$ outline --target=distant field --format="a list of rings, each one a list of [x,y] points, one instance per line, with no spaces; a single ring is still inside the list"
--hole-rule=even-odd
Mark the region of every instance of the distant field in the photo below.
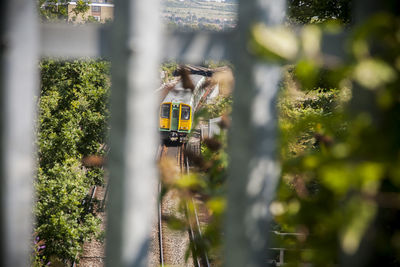
[[[237,15],[237,4],[227,3],[204,2],[202,1],[186,1],[188,0],[182,2],[178,0],[162,0],[163,6],[164,4],[163,13],[165,15],[172,15],[184,17],[189,15],[189,14],[210,19],[236,19]]]

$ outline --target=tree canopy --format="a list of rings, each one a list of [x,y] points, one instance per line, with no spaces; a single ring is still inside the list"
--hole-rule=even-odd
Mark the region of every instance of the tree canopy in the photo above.
[[[39,102],[38,141],[38,176],[35,184],[37,199],[35,210],[36,220],[36,235],[47,247],[37,255],[45,265],[51,256],[64,260],[73,261],[81,249],[81,243],[99,232],[99,221],[93,214],[89,213],[86,199],[92,186],[103,182],[104,170],[100,167],[83,166],[82,159],[91,155],[103,156],[105,152],[105,146],[107,134],[108,106],[109,89],[110,85],[108,73],[109,63],[101,61],[82,61],[68,62],[45,60],[40,63],[41,77],[41,88]]]
[[[303,24],[313,22],[321,22],[332,19],[340,20],[344,23],[349,23],[351,19],[351,8],[352,0],[288,0],[288,16],[291,21],[295,23]]]

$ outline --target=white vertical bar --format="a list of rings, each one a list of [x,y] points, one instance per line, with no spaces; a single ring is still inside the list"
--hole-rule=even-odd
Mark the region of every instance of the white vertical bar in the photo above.
[[[235,76],[236,80],[233,105],[233,117],[229,148],[231,157],[228,184],[228,203],[225,244],[226,248],[225,266],[233,267],[258,266],[264,266],[266,261],[268,248],[268,225],[272,219],[268,209],[270,203],[274,196],[278,180],[279,168],[276,159],[277,147],[276,143],[277,119],[275,110],[278,85],[281,78],[279,67],[258,62],[257,58],[249,54],[248,47],[251,27],[257,22],[262,22],[272,25],[283,23],[285,11],[285,0],[268,1],[256,0],[241,0],[239,6],[239,13],[238,34],[235,46],[232,53],[236,70]]]
[[[111,129],[110,180],[110,191],[107,242],[107,266],[146,266],[152,220],[156,206],[157,174],[154,159],[154,150],[157,144],[156,99],[153,92],[159,85],[159,77],[158,70],[160,62],[160,31],[159,0],[132,0],[128,1],[120,0],[115,2],[115,19],[113,27],[112,64]]]
[[[284,264],[284,249],[280,249],[279,264],[282,265]]]
[[[0,266],[30,266],[30,257],[32,229],[33,180],[34,174],[33,168],[35,158],[33,142],[34,138],[35,96],[38,84],[38,43],[39,35],[37,18],[35,12],[35,1],[27,0],[9,0],[2,4],[0,45],[1,69],[0,73],[1,111],[1,129],[0,136],[1,140],[0,171],[1,237],[1,252]]]

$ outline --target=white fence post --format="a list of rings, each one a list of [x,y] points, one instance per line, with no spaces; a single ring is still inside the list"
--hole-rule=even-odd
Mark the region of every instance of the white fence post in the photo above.
[[[111,37],[113,41],[111,54],[112,62],[111,130],[111,145],[109,165],[110,173],[110,192],[108,216],[107,249],[106,266],[146,266],[152,220],[156,206],[157,174],[154,160],[154,152],[157,145],[156,100],[154,90],[159,86],[160,44],[160,6],[158,0],[133,0],[129,1],[121,0],[115,2],[115,18]]]
[[[30,255],[33,244],[32,239],[33,224],[32,215],[34,164],[36,157],[34,150],[34,124],[36,112],[35,97],[38,85],[38,42],[39,38],[38,21],[35,10],[35,2],[30,0],[12,0],[2,3],[0,18],[0,62],[1,66],[0,75],[0,110],[0,130],[1,149],[0,160],[0,236],[1,248],[0,266],[30,266]]]
[[[268,224],[272,220],[268,208],[274,196],[278,181],[279,167],[276,161],[277,146],[276,142],[277,120],[275,109],[278,84],[281,78],[280,67],[266,64],[258,61],[256,57],[252,56],[248,49],[251,27],[258,22],[263,22],[271,26],[283,23],[286,6],[284,0],[265,1],[259,0],[242,0],[239,4],[239,15],[238,32],[233,60],[236,67],[233,106],[232,127],[230,134],[229,154],[231,158],[229,167],[228,190],[228,206],[226,222],[225,255],[225,266],[233,267],[258,266],[265,266],[267,262],[268,240]]]

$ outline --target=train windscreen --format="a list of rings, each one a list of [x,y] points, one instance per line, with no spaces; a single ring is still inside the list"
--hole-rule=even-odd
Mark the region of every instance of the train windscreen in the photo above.
[[[182,106],[181,113],[181,119],[184,120],[189,120],[190,116],[190,107],[186,106]]]
[[[164,118],[169,118],[170,114],[170,104],[163,104],[161,108],[161,117]]]

